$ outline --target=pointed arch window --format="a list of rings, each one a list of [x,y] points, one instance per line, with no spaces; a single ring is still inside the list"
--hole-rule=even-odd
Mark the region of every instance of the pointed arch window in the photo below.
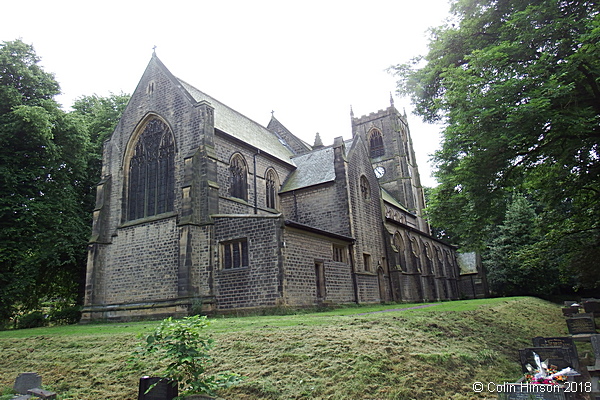
[[[369,136],[370,156],[372,158],[382,156],[385,154],[383,142],[383,137],[381,132],[377,129],[372,129]]]
[[[231,181],[230,196],[241,199],[246,201],[248,200],[247,185],[247,169],[246,164],[242,156],[237,153],[232,159],[230,163],[230,177]]]
[[[272,168],[267,172],[265,182],[266,180],[266,205],[268,208],[277,209],[277,201],[278,185],[279,187],[277,174]]]
[[[158,119],[153,119],[148,122],[139,136],[135,145],[134,151],[129,163],[127,202],[127,220],[134,220],[172,211],[174,207],[174,167],[175,145],[172,133],[168,126],[162,121]]]
[[[401,270],[406,271],[405,245],[402,236],[399,231],[395,231],[393,238],[393,244],[397,251],[397,259],[396,261]]]

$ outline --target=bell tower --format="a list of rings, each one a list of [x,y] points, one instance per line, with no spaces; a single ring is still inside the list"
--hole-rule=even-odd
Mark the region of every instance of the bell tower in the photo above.
[[[419,230],[429,234],[430,230],[428,223],[423,219],[423,211],[425,204],[423,189],[421,183],[406,115],[399,112],[394,105],[393,99],[390,95],[390,106],[386,109],[356,118],[351,110],[352,133],[354,137],[361,136],[368,147],[369,156],[380,185],[411,213],[417,216]]]

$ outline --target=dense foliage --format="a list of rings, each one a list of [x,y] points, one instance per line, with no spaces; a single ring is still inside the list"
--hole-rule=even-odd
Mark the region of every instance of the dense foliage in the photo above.
[[[432,224],[445,227],[445,238],[468,249],[486,252],[491,275],[516,277],[506,265],[508,253],[499,250],[498,227],[513,224],[508,215],[513,199],[523,194],[535,207],[536,223],[528,226],[533,243],[510,243],[510,252],[519,253],[521,268],[531,270],[517,284],[525,288],[529,281],[545,271],[561,269],[563,282],[578,287],[599,287],[600,273],[595,263],[600,254],[600,5],[593,1],[536,0],[456,0],[452,6],[452,17],[446,25],[432,30],[428,55],[395,68],[401,93],[410,94],[419,114],[428,121],[443,120],[446,124],[442,146],[435,156],[439,186],[433,190],[428,211]]]
[[[108,127],[92,132],[94,117],[88,109],[69,113],[61,110],[54,97],[60,93],[59,85],[52,74],[43,71],[32,46],[17,40],[0,44],[0,327],[31,311],[39,311],[47,302],[69,308],[77,301],[85,266],[86,246],[90,231],[91,211],[93,206],[92,185],[99,180],[100,167],[99,132],[104,136]],[[118,117],[113,116],[102,123],[114,126]],[[116,103],[122,111],[121,96]]]

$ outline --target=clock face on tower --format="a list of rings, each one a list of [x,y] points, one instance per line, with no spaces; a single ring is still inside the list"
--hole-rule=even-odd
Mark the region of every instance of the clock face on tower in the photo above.
[[[384,167],[380,166],[379,166],[374,169],[374,172],[377,178],[379,179],[384,176],[385,172],[385,171]]]

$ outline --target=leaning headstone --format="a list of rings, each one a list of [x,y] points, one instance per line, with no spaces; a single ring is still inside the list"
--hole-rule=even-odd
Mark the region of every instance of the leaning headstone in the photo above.
[[[570,358],[573,363],[572,368],[579,371],[579,359],[576,347],[572,338],[570,337],[536,337],[532,339],[533,347],[560,347],[568,349],[570,353]]]
[[[538,354],[542,362],[548,362],[549,365],[553,365],[559,370],[569,367],[575,369],[573,366],[574,362],[573,358],[573,354],[571,350],[563,347],[532,347],[530,348],[520,349],[519,354],[523,374],[528,372],[527,366],[528,364],[535,368],[536,368],[536,364],[534,356],[534,353]]]
[[[507,383],[501,388],[502,392],[498,394],[498,400],[566,400],[565,389],[560,388],[556,385],[532,384],[534,385],[517,383],[511,384],[512,383]]]
[[[164,378],[156,377],[149,377],[145,376],[145,377],[140,378],[139,387],[138,400],[171,400],[178,396],[178,388],[176,382]],[[156,385],[152,389],[148,390],[152,385]]]
[[[566,319],[569,334],[574,335],[580,335],[597,334],[594,319],[591,315],[586,314],[582,314],[576,317]]]
[[[13,388],[16,393],[26,395],[30,389],[37,388],[41,387],[42,383],[42,377],[36,373],[30,372],[26,372],[18,375],[15,381]]]

